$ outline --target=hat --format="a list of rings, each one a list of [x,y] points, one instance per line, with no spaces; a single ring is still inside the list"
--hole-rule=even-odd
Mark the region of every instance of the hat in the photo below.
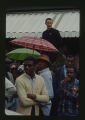
[[[5,63],[9,64],[12,63],[12,60],[8,58],[6,58],[5,61]]]
[[[38,58],[38,60],[44,60],[48,62],[49,64],[50,62],[50,60],[48,56],[44,54],[41,54]]]

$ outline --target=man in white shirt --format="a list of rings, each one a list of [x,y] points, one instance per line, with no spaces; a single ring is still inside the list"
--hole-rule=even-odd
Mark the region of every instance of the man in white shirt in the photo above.
[[[15,95],[16,89],[16,88],[11,81],[9,81],[5,76],[5,96],[7,99],[13,96],[14,93]],[[7,100],[5,100],[6,106],[7,108]]]

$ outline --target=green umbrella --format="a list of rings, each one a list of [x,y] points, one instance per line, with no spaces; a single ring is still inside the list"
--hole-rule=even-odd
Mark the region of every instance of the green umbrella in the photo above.
[[[6,54],[7,57],[15,60],[23,60],[27,57],[30,56],[34,56],[36,58],[41,54],[35,50],[24,48],[19,48],[14,50],[13,50]]]

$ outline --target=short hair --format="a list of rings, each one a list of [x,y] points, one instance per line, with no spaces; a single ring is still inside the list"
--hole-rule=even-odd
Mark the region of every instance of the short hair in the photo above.
[[[37,64],[40,60],[41,61],[47,64],[45,65],[48,67],[50,67],[51,63],[48,62],[48,61],[41,59],[37,59]]]
[[[24,62],[28,60],[29,61],[33,61],[35,65],[36,63],[36,59],[34,57],[30,56],[26,58],[25,57]]]
[[[71,58],[75,59],[76,58],[72,55],[66,55],[66,60],[67,58]]]
[[[46,18],[45,22],[46,24],[47,20],[52,20],[53,22],[53,19],[51,18]]]

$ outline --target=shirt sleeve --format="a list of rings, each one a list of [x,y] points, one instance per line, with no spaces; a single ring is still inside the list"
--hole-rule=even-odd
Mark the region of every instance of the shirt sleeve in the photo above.
[[[6,78],[5,79],[5,89],[13,88],[14,86],[12,82]]]
[[[13,95],[16,91],[16,88],[14,84],[13,86],[13,83],[6,78],[5,79],[5,96],[9,98],[13,96]]]

